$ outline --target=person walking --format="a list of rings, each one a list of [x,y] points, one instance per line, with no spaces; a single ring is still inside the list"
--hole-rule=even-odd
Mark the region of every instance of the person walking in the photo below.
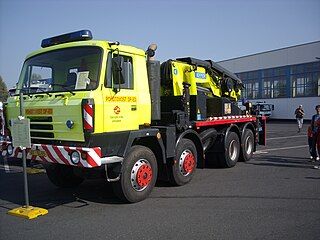
[[[312,148],[313,150],[313,135],[311,126],[312,125],[308,126],[307,133],[308,145],[309,147],[310,159],[311,163],[313,161],[312,150],[313,152]]]
[[[320,149],[320,105],[315,106],[316,114],[312,116],[311,123],[312,137],[311,152],[312,160],[315,161],[319,161]],[[320,169],[320,165],[318,166],[313,166],[317,169]]]
[[[301,130],[303,125],[303,121],[304,111],[302,108],[302,105],[298,105],[300,106],[295,110],[296,119],[298,124],[298,134]]]

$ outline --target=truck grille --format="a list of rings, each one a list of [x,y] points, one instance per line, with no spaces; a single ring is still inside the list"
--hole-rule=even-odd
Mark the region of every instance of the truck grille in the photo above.
[[[31,138],[35,138],[33,139],[40,138],[54,138],[53,128],[52,117],[44,116],[30,116],[28,117],[30,120],[30,130]]]

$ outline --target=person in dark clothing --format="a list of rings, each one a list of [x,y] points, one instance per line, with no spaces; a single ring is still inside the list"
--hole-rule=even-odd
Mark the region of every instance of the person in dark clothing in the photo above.
[[[303,111],[302,106],[303,105],[299,105],[299,106],[295,111],[296,118],[298,125],[298,132],[300,132],[302,128],[303,124],[304,109]]]
[[[317,105],[315,108],[317,113],[316,114],[312,116],[311,122],[312,138],[311,155],[314,161],[319,161],[320,149],[320,105]],[[315,168],[319,169],[319,166],[315,166]]]
[[[310,161],[313,161],[312,151],[313,145],[313,135],[311,127],[311,126],[312,125],[308,126],[307,133],[308,142],[310,157]]]

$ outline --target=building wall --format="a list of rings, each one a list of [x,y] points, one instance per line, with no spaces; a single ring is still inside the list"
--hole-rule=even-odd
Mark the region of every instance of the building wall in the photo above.
[[[310,43],[281,49],[223,61],[219,62],[219,64],[238,75],[246,87],[243,94],[243,98],[247,99],[253,102],[260,101],[274,104],[275,108],[272,118],[279,119],[290,119],[294,118],[294,111],[298,105],[302,104],[306,113],[304,118],[309,119],[315,113],[314,106],[320,103],[320,58],[320,41]]]
[[[318,42],[314,42],[286,48],[260,53],[228,60],[217,62],[232,72],[236,73],[256,70],[261,69],[271,68],[281,66],[291,65],[304,63],[308,62],[312,62],[316,61],[316,58],[320,58],[320,41],[316,41]]]

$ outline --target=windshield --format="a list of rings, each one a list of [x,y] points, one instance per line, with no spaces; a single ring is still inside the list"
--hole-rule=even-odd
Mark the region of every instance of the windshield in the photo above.
[[[92,90],[96,88],[98,84],[101,58],[101,49],[97,47],[76,47],[74,48],[70,48],[58,50],[37,55],[26,60],[21,73],[18,85],[18,89],[21,89],[23,92],[28,94],[33,93],[56,92],[63,92],[67,91],[72,92],[78,90]]]

